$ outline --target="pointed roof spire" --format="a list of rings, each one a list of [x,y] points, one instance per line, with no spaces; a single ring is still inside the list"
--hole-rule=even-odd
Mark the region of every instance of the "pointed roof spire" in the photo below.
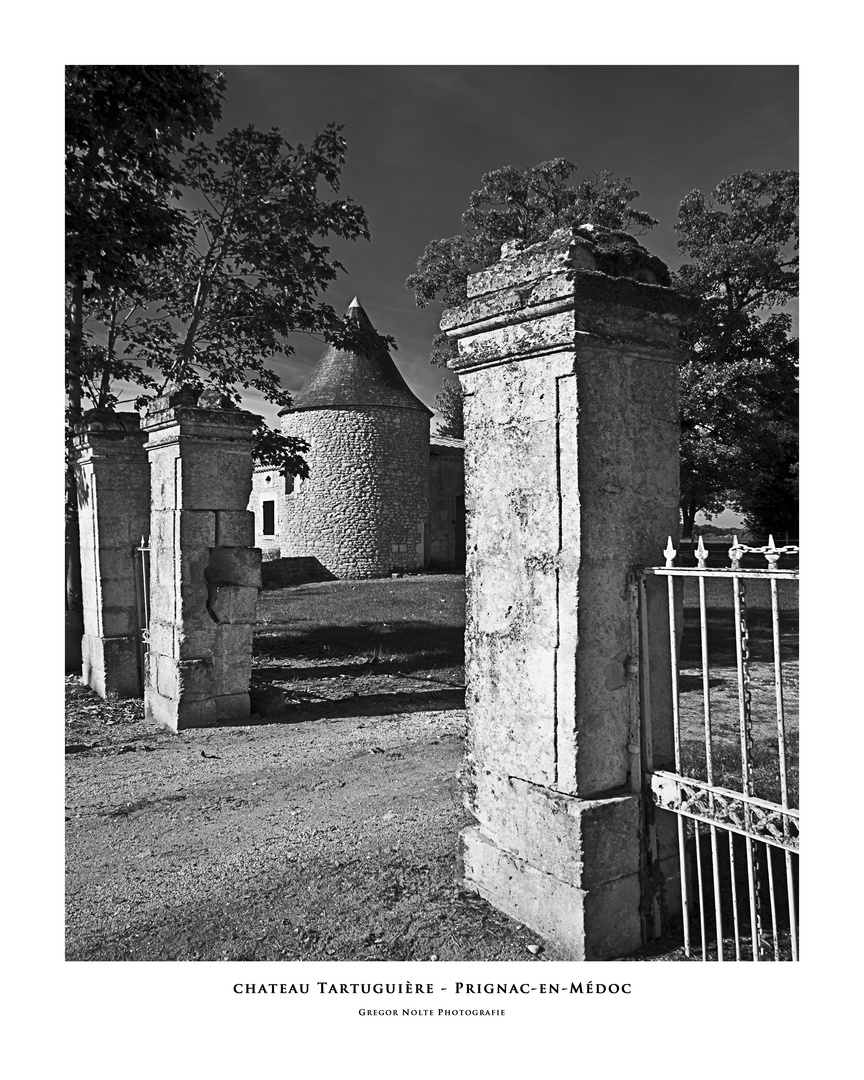
[[[292,408],[281,410],[280,414],[303,410],[373,405],[407,408],[432,413],[409,389],[385,346],[375,336],[375,329],[356,295],[345,313],[345,321],[351,321],[358,331],[366,330],[370,332],[369,345],[359,343],[345,348],[329,347],[318,362],[299,391],[294,395]]]

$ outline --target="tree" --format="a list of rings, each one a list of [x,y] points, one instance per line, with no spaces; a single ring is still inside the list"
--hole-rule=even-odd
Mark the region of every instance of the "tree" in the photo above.
[[[181,217],[173,199],[177,174],[173,155],[200,130],[210,130],[221,112],[222,77],[195,66],[67,66],[66,71],[66,357],[67,425],[66,450],[67,646],[72,664],[80,653],[81,619],[79,544],[72,433],[82,409],[82,385],[96,358],[95,347],[88,341],[84,327],[86,306],[106,302],[110,292],[137,287],[146,263],[172,242]]]
[[[791,319],[786,313],[774,313],[763,321],[751,314],[730,340],[722,361],[716,361],[702,349],[681,368],[681,500],[684,535],[692,535],[695,516],[700,510],[710,516],[729,505],[743,513],[748,527],[759,532],[794,530],[797,511],[797,496],[788,481],[790,468],[797,459],[798,340],[790,336]],[[766,492],[776,489],[770,501],[777,519],[766,524],[756,510],[757,503],[767,508]]]
[[[463,396],[460,385],[448,380],[443,383],[441,390],[435,399],[435,405],[440,415],[437,432],[438,435],[447,438],[464,439]]]
[[[697,511],[713,514],[729,504],[742,511],[749,526],[762,531],[795,531],[797,522],[797,340],[790,337],[791,319],[776,310],[798,295],[798,176],[792,170],[757,174],[751,171],[726,178],[708,198],[694,190],[680,203],[677,227],[679,250],[692,261],[684,263],[675,276],[676,286],[699,300],[698,315],[681,337],[691,353],[681,377],[682,465],[681,482],[683,533],[691,535]]]
[[[569,180],[578,167],[565,158],[556,158],[522,170],[508,166],[482,175],[481,187],[471,193],[467,210],[462,215],[462,232],[454,237],[429,242],[418,260],[416,272],[408,277],[405,286],[414,291],[416,303],[422,308],[437,298],[445,307],[460,304],[467,298],[467,276],[498,261],[502,243],[516,238],[530,245],[545,239],[558,228],[590,223],[612,230],[646,231],[656,225],[656,220],[630,204],[639,197],[629,177],[617,178],[607,171],[592,174],[575,186]],[[430,361],[444,367],[454,354],[454,344],[443,334],[435,335]]]
[[[286,407],[291,401],[268,362],[275,354],[293,352],[286,335],[297,332],[319,334],[332,343],[347,345],[360,332],[342,322],[330,306],[319,301],[319,294],[343,268],[320,240],[330,235],[349,240],[369,237],[364,211],[349,198],[322,198],[318,191],[322,185],[337,194],[346,147],[339,128],[331,124],[307,146],[290,147],[276,129],[263,133],[252,127],[234,130],[212,145],[200,141],[186,152],[179,166],[179,184],[190,205],[174,244],[149,267],[142,298],[125,300],[132,317],[115,320],[122,361],[154,374],[161,389],[170,384],[214,389],[238,403],[242,390],[256,389],[269,401]],[[284,467],[295,475],[306,475],[302,443],[263,426],[257,431],[256,460]]]
[[[201,130],[210,130],[221,113],[222,77],[198,67],[70,66],[66,68],[66,268],[67,290],[67,388],[70,410],[76,415],[81,408],[80,359],[84,343],[84,308],[87,301],[105,303],[112,292],[137,287],[147,263],[172,243],[183,219],[175,198],[179,176],[174,155]]]

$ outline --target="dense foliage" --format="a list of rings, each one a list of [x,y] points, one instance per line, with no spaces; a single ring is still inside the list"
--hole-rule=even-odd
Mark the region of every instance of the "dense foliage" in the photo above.
[[[790,337],[791,319],[778,310],[798,294],[798,176],[792,171],[757,173],[749,171],[725,178],[709,196],[694,190],[680,204],[676,230],[684,262],[675,276],[675,286],[698,300],[697,316],[681,337],[690,354],[681,377],[681,491],[684,531],[690,535],[697,512],[711,515],[733,505],[755,531],[797,532],[797,339]],[[576,166],[563,158],[522,170],[505,168],[486,174],[470,198],[459,235],[428,243],[407,283],[420,307],[438,299],[447,307],[464,302],[468,275],[499,260],[501,244],[509,239],[538,242],[562,226],[590,223],[617,230],[646,231],[657,222],[630,204],[639,196],[628,178],[621,180],[604,171],[575,185],[569,181]],[[461,395],[447,383],[436,401],[445,429],[462,430]],[[432,362],[443,366],[454,356],[455,344],[439,333],[433,341]]]
[[[174,155],[201,130],[209,131],[221,112],[222,77],[195,66],[123,66],[67,66],[65,78],[66,248],[66,493],[67,605],[73,657],[81,623],[76,486],[71,441],[74,425],[81,415],[84,383],[103,382],[94,369],[99,350],[85,328],[87,314],[109,302],[110,294],[140,288],[146,266],[172,243],[182,219],[175,201],[178,173]],[[110,377],[135,375],[119,366]]]
[[[330,124],[307,145],[289,146],[277,130],[236,129],[214,142],[189,142],[211,129],[221,113],[222,77],[199,67],[69,67],[66,70],[67,251],[67,449],[85,397],[96,408],[113,408],[118,402],[118,384],[136,384],[144,393],[138,402],[173,385],[215,390],[221,398],[238,404],[242,391],[252,389],[280,407],[291,403],[269,363],[274,355],[293,352],[285,336],[297,332],[314,333],[335,344],[349,345],[355,335],[318,296],[343,268],[331,255],[326,238],[369,238],[364,210],[338,192],[346,147],[338,127]],[[257,431],[256,459],[304,476],[303,444],[263,425]],[[77,565],[77,517],[72,454],[67,452],[67,543],[70,571]]]
[[[352,332],[318,296],[342,268],[322,240],[330,235],[346,239],[369,238],[363,209],[346,197],[321,198],[320,188],[336,194],[346,147],[337,127],[330,125],[307,146],[287,144],[278,131],[260,132],[252,127],[233,131],[211,145],[200,141],[188,150],[179,163],[179,183],[187,204],[173,244],[151,264],[138,293],[114,292],[100,315],[102,325],[119,330],[105,341],[103,374],[135,368],[134,380],[149,386],[182,385],[215,389],[238,403],[243,390],[255,389],[268,401],[285,407],[291,401],[268,362],[274,355],[294,352],[286,336],[297,331],[321,335],[329,341],[344,342]],[[256,450],[257,460],[283,466],[295,474],[305,474],[301,443],[262,427]]]
[[[444,437],[459,439],[464,439],[463,395],[460,385],[447,379],[443,384],[441,390],[435,399],[435,407],[439,414],[437,434]]]
[[[558,228],[590,223],[611,229],[643,232],[655,226],[656,220],[630,204],[639,197],[629,178],[617,178],[606,171],[589,176],[576,185],[569,181],[577,166],[565,158],[556,158],[522,170],[506,167],[482,175],[481,186],[470,194],[468,207],[462,216],[462,231],[454,237],[430,241],[417,261],[417,270],[405,281],[420,308],[437,299],[446,307],[461,303],[466,297],[468,275],[498,261],[502,244],[515,238],[531,244],[545,239]],[[430,361],[443,367],[454,354],[454,344],[442,334],[435,335]]]
[[[746,172],[724,179],[708,197],[694,190],[681,202],[676,230],[685,262],[676,274],[676,286],[699,299],[698,316],[682,335],[692,357],[682,369],[681,396],[682,513],[685,534],[691,534],[696,513],[701,510],[710,516],[729,504],[742,513],[748,527],[758,533],[798,533],[797,339],[790,336],[791,318],[778,310],[798,295],[798,175],[792,171],[760,173]]]

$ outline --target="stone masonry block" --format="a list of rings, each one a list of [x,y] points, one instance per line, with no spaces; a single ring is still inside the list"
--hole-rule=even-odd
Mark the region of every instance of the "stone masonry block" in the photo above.
[[[175,630],[175,656],[181,660],[204,659],[212,659],[216,656],[221,654],[222,646],[222,638],[221,633],[222,627],[210,618],[208,622],[199,627],[182,625]]]
[[[125,696],[135,696],[139,691],[137,635],[138,622],[136,586],[137,569],[131,550],[147,530],[149,481],[147,461],[137,415],[90,411],[76,428],[77,465],[82,581],[82,602],[85,636],[84,679],[100,696],[113,691]]]
[[[118,638],[136,634],[139,629],[140,618],[133,594],[126,604],[103,606],[101,613],[101,634],[107,638]]]
[[[148,680],[159,694],[164,697],[173,699],[178,697],[178,685],[176,661],[173,657],[161,655],[151,650],[148,653],[147,664]]]
[[[209,563],[206,572],[207,581],[212,585],[231,585],[249,587],[257,589],[261,587],[261,549],[246,547],[215,547],[210,549]]]
[[[514,642],[505,636],[478,635],[469,628],[466,632],[466,676],[470,690],[466,697],[472,716],[471,738],[474,754],[489,768],[503,775],[514,775],[549,787],[555,780],[555,651],[551,648],[531,647],[530,643]]]
[[[216,665],[213,660],[206,658],[187,659],[176,661],[178,691],[182,699],[190,699],[212,695],[216,687],[218,671]]]
[[[177,699],[160,695],[152,683],[148,682],[145,686],[144,702],[145,720],[167,728],[178,731],[178,703]]]
[[[640,814],[638,797],[631,794],[595,800],[583,800],[512,777],[495,776],[486,769],[478,769],[474,775],[475,790],[470,809],[487,835],[500,847],[561,880],[582,888],[590,888],[636,872],[639,866],[639,842]]]
[[[203,628],[178,627],[172,622],[150,619],[150,647],[153,652],[173,657],[180,661],[197,659],[212,660],[219,659],[226,663],[237,664],[248,661],[252,653],[254,625],[242,623],[216,623],[211,619]]]
[[[506,245],[501,263],[470,278],[466,303],[444,314],[441,327],[458,343],[459,355],[452,363],[465,391],[467,546],[466,674],[472,811],[481,824],[462,833],[466,882],[499,907],[553,941],[569,959],[606,959],[625,955],[640,945],[639,815],[636,797],[625,788],[631,766],[632,690],[627,661],[633,643],[627,575],[634,566],[656,563],[668,534],[677,527],[677,331],[692,315],[689,302],[669,288],[668,268],[630,238],[593,229],[560,231],[537,246]]]
[[[155,668],[155,688],[162,696],[184,700],[196,700],[222,693],[220,678],[221,672],[221,662],[208,658],[187,659],[178,661],[174,657],[151,653],[151,662]]]
[[[216,514],[212,511],[175,510],[155,510],[151,515],[151,549],[168,550],[212,547],[215,542],[216,532]]]
[[[222,510],[246,511],[252,488],[251,461],[251,445],[221,444],[215,441],[183,439],[177,479],[180,505],[187,510],[207,510],[215,506]]]
[[[166,621],[173,621],[179,616],[182,622],[197,626],[206,626],[210,617],[207,610],[208,588],[206,573],[209,562],[209,551],[205,548],[181,549],[179,554],[173,557],[168,553],[165,558],[160,558],[157,550],[151,551],[151,606],[153,615]]]
[[[221,695],[196,701],[181,701],[178,713],[178,729],[209,726],[220,723],[225,724],[246,724],[251,714],[249,692],[230,695]]]
[[[167,698],[175,698],[182,701],[200,701],[204,698],[230,696],[248,692],[251,679],[251,655],[238,659],[217,655],[206,658],[180,660],[150,652],[151,671],[155,671],[155,687],[158,693]]]
[[[218,635],[218,654],[226,664],[235,664],[244,663],[250,660],[252,653],[255,624],[240,623],[224,624],[217,625]]]
[[[254,519],[246,509],[252,484],[251,433],[259,419],[202,395],[200,407],[197,396],[187,388],[172,391],[155,402],[144,419],[152,479],[151,576],[151,654],[148,660],[147,715],[175,729],[248,719],[252,634],[260,575],[260,552],[249,547],[254,538]]]
[[[194,659],[199,658],[212,659],[224,657],[232,662],[238,662],[251,656],[254,625],[218,623],[211,619],[209,624],[200,628],[186,627],[177,630],[176,653],[179,659]]]
[[[639,911],[640,887],[638,875],[634,874],[594,889],[580,889],[549,874],[499,848],[477,827],[470,827],[460,834],[465,886],[476,891],[496,907],[533,929],[551,943],[569,960],[610,960],[628,955],[641,946],[641,927]]]
[[[105,680],[105,689],[107,693],[114,693],[121,697],[140,697],[142,690],[142,677],[139,665],[139,642],[136,635],[103,639]]]
[[[216,512],[216,530],[215,545],[219,547],[231,547],[252,548],[255,544],[255,516],[253,512],[247,511],[237,511],[221,510]]]
[[[250,688],[252,666],[250,654],[249,659],[233,662],[224,656],[218,658],[214,664],[214,668],[218,690],[223,695],[230,695],[248,693]]]
[[[179,467],[179,448],[175,445],[155,449],[149,451],[151,492],[151,507],[153,511],[165,510],[172,511],[179,507],[179,493],[177,483],[177,474]]]
[[[149,686],[145,689],[145,719],[176,731],[219,724],[247,724],[251,715],[249,693],[223,695],[196,700],[180,700],[163,696]]]
[[[149,647],[153,652],[167,656],[176,656],[176,630],[174,623],[151,617],[148,630],[149,642]]]
[[[210,589],[209,610],[213,618],[220,623],[237,623],[254,624],[256,620],[256,612],[258,593],[257,588],[229,585],[216,585]]]
[[[101,545],[99,555],[99,574],[103,589],[106,582],[118,583],[122,587],[122,583],[127,583],[134,588],[137,567],[131,546],[126,546],[120,549],[108,548]]]

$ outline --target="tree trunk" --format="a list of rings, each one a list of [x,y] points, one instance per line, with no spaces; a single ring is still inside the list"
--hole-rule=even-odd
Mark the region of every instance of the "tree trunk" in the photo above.
[[[77,490],[73,441],[75,424],[82,415],[81,352],[83,337],[83,276],[77,274],[72,283],[72,295],[68,326],[69,331],[66,359],[66,459],[65,482],[65,575],[66,673],[80,671],[82,659],[83,613],[81,578]]]

